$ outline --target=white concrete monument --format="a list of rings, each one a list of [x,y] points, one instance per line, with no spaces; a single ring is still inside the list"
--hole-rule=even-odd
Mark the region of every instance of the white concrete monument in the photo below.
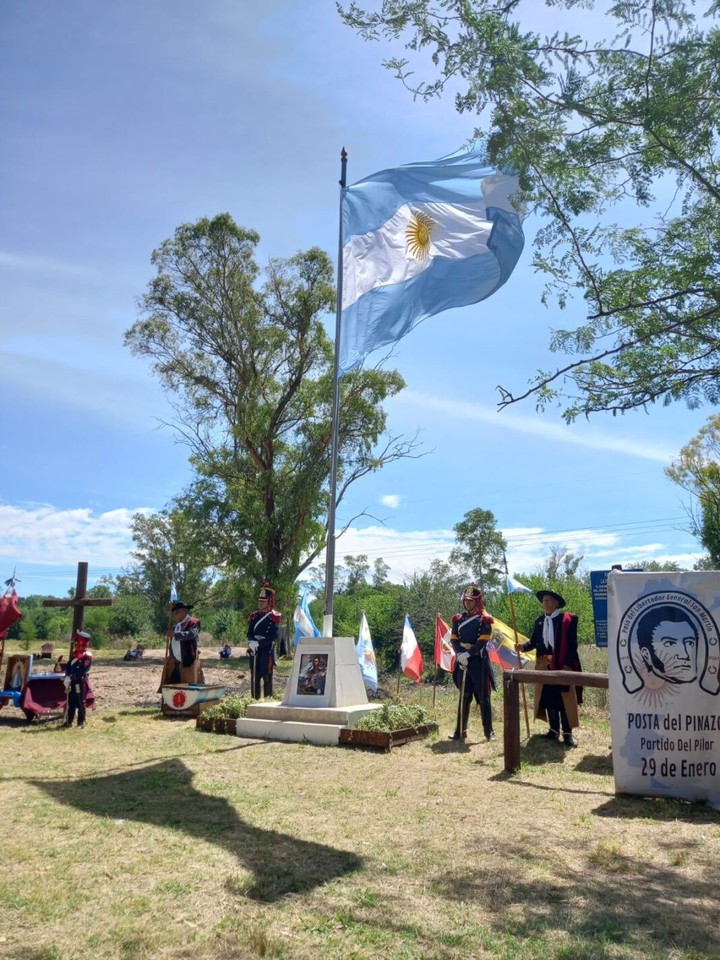
[[[237,734],[243,737],[333,745],[339,744],[339,730],[380,706],[369,703],[356,653],[355,642],[351,637],[336,638],[300,638],[295,652],[291,673],[282,701],[255,702],[248,707],[246,717],[237,721]]]

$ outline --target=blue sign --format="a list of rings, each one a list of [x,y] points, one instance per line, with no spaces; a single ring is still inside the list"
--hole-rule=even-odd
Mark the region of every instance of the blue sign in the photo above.
[[[609,571],[590,571],[590,579],[595,635],[595,642],[597,647],[607,648],[608,642],[607,582]]]

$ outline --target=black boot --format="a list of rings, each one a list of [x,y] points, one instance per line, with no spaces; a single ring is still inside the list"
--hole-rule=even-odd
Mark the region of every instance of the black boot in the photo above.
[[[560,715],[558,710],[547,710],[548,723],[550,728],[544,736],[547,739],[556,741],[559,740],[560,734]]]
[[[455,740],[467,740],[467,729],[471,705],[472,703],[471,699],[466,699],[463,703],[458,712],[458,722],[454,734],[448,739]]]

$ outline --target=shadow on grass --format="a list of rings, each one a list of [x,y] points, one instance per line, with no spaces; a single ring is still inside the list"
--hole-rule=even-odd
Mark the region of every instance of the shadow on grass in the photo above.
[[[574,768],[579,772],[608,776],[613,774],[613,768],[612,755],[609,753],[605,755],[584,755]]]
[[[616,796],[593,811],[596,816],[622,819],[637,818],[648,820],[673,822],[679,820],[686,822],[708,824],[717,827],[720,818],[720,814],[706,805],[674,798],[626,796]]]
[[[564,763],[572,755],[570,750],[561,742],[548,740],[544,734],[533,734],[521,747],[521,762],[535,766],[558,763]]]
[[[204,840],[232,853],[253,875],[253,882],[246,888],[229,885],[230,891],[258,901],[273,902],[289,894],[304,893],[337,877],[359,869],[364,861],[355,854],[252,825],[240,817],[233,806],[224,799],[201,793],[192,785],[192,774],[179,759],[170,759],[134,770],[70,780],[32,780],[28,781],[59,802],[99,817],[127,819],[185,832],[194,839]]]
[[[457,741],[447,738],[443,739],[441,738],[436,741],[428,745],[431,752],[438,755],[453,754],[469,754],[472,741]]]
[[[581,945],[593,945],[592,958],[676,955],[701,960],[720,957],[720,929],[711,916],[720,880],[720,866],[708,857],[700,861],[700,875],[688,876],[682,868],[690,852],[697,863],[697,842],[684,840],[670,841],[677,870],[654,860],[645,862],[623,854],[620,844],[602,842],[584,850],[568,836],[562,869],[539,883],[518,884],[518,861],[544,859],[542,848],[534,850],[507,842],[504,862],[508,865],[489,871],[465,869],[442,874],[431,885],[432,890],[451,901],[493,904],[488,924],[504,937],[530,942],[549,934],[549,943],[555,942],[556,931],[566,931],[578,948],[567,955],[578,959],[586,956]],[[568,872],[567,863],[577,863],[575,870]],[[556,854],[548,853],[549,863]]]

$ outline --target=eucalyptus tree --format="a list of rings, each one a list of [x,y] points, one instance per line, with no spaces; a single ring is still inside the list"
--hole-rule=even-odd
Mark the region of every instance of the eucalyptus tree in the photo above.
[[[272,259],[262,271],[254,258],[260,235],[235,223],[228,213],[182,225],[151,256],[156,272],[140,302],[141,316],[125,334],[125,342],[135,354],[149,359],[175,410],[173,426],[189,449],[195,480],[174,503],[202,529],[215,565],[223,574],[258,583],[267,576],[282,594],[326,545],[332,429],[333,347],[322,323],[335,309],[332,263],[324,252],[315,247],[287,259]],[[389,434],[383,402],[403,388],[404,382],[397,372],[377,368],[357,371],[342,378],[339,424],[337,503],[354,481],[399,458],[417,455],[417,438],[408,440]]]
[[[577,328],[554,331],[549,345],[569,360],[539,373],[517,392],[501,388],[501,407],[531,396],[539,407],[557,402],[566,420],[600,411],[620,412],[654,403],[682,400],[691,406],[720,402],[720,189],[718,146],[720,123],[720,35],[717,19],[720,3],[677,0],[547,0],[544,18],[536,0],[384,0],[374,13],[353,2],[340,12],[344,20],[367,39],[388,41],[403,50],[385,63],[417,97],[451,97],[458,112],[477,115],[479,127],[492,130],[486,140],[489,161],[519,171],[525,200],[540,225],[534,248],[534,266],[548,277],[544,300],[552,299],[563,309],[571,299],[584,300],[585,319]],[[569,25],[574,8],[583,11],[583,36]]]

